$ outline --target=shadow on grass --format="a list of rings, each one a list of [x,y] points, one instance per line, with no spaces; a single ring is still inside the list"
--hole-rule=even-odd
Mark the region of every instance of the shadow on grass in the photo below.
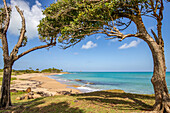
[[[31,101],[27,102],[22,102],[15,104],[10,108],[6,110],[2,110],[1,108],[0,113],[13,113],[11,112],[18,113],[83,113],[83,110],[81,110],[78,108],[74,108],[70,107],[68,103],[64,101],[64,102],[55,103],[51,103],[47,105],[42,106],[41,104],[45,103],[45,101],[41,100],[44,98],[38,98]]]
[[[147,101],[154,101],[154,96],[148,95],[133,94],[129,93],[125,93],[121,91],[96,91],[98,92],[84,93],[85,94],[71,95],[73,96],[77,96],[79,100],[86,100],[94,102],[102,103],[106,103],[112,105],[113,107],[114,105],[116,109],[123,110],[143,110],[148,111],[152,110],[152,108],[151,104],[147,103]]]

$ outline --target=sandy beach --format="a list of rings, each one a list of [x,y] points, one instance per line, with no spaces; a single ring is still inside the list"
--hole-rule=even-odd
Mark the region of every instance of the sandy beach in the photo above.
[[[11,85],[11,89],[21,90],[25,90],[29,87],[31,87],[31,90],[35,92],[42,92],[47,93],[51,95],[58,95],[57,91],[58,92],[65,91],[70,91],[72,93],[82,93],[79,90],[75,89],[68,88],[68,85],[64,84],[60,84],[62,83],[56,81],[56,80],[49,78],[46,76],[60,74],[65,74],[63,73],[31,73],[29,74],[18,75],[14,76],[14,75],[11,77],[16,77],[17,79],[18,80],[13,80],[13,83]]]

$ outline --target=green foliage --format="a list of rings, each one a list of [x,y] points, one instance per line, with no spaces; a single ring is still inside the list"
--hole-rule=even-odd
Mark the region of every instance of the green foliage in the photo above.
[[[16,79],[17,78],[13,77],[12,76],[11,81],[16,80]],[[0,77],[0,81],[4,80],[3,79],[3,77]]]
[[[6,13],[4,8],[0,8],[0,26],[3,27],[6,17]],[[9,15],[11,11],[11,10],[10,6],[9,8],[8,6]]]
[[[41,72],[37,70],[33,70],[31,67],[31,69],[21,70],[13,70],[12,72],[16,74],[17,75],[21,73],[39,73]]]
[[[0,8],[0,24],[3,24],[5,19],[5,15],[6,17],[5,12],[4,8]]]
[[[17,92],[11,92],[11,96],[17,95],[26,94],[28,92],[19,91]]]
[[[150,2],[146,0],[128,0],[130,1],[124,0],[112,0],[108,1],[102,0],[98,2],[85,1],[67,0],[62,0],[57,2],[50,5],[50,6],[45,9],[43,13],[46,17],[41,20],[39,25],[38,26],[38,30],[40,35],[40,39],[43,41],[48,42],[52,37],[56,37],[58,38],[58,42],[62,43],[62,47],[65,48],[69,47],[76,44],[77,43],[86,37],[86,36],[98,33],[102,33],[106,34],[109,32],[111,32],[115,30],[113,28],[116,20],[116,26],[122,26],[126,27],[127,23],[122,20],[123,18],[127,18],[131,21],[134,17],[139,15],[139,10],[142,15],[145,15],[150,14],[151,16],[151,9]]]
[[[63,71],[62,69],[57,69],[53,67],[54,68],[45,69],[41,71],[42,73],[46,72],[51,73],[59,73]]]
[[[54,68],[43,69],[45,70],[39,71],[38,67],[36,70],[33,70],[30,66],[29,69],[23,70],[14,70],[13,68],[12,73],[14,75],[18,75],[28,73],[42,73],[40,72],[45,73],[43,72],[47,73],[45,72],[50,73],[59,73],[63,71],[62,69],[57,69],[53,67]],[[0,69],[0,72],[3,72],[3,69]],[[3,78],[0,78],[0,82],[2,79]],[[13,79],[13,78],[12,77],[12,79]]]
[[[3,69],[0,69],[0,72],[3,72]]]

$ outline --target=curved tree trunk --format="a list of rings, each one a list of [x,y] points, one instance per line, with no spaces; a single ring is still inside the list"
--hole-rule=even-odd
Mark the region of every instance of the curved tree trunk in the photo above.
[[[168,90],[165,78],[166,74],[165,56],[164,53],[164,41],[163,41],[161,33],[159,33],[159,38],[154,36],[155,40],[150,36],[145,27],[142,20],[141,16],[140,16],[136,18],[138,19],[134,19],[135,24],[136,24],[139,31],[141,33],[146,34],[140,39],[143,39],[148,45],[152,53],[154,65],[154,69],[153,74],[151,81],[153,85],[155,94],[155,98],[154,111],[158,111],[160,113],[170,113],[170,98],[168,94]],[[159,28],[159,32],[160,30],[162,28]]]
[[[163,46],[155,43],[152,43],[152,47],[150,44],[150,46],[152,53],[154,64],[154,70],[153,75],[151,81],[153,85],[155,94],[155,100],[154,111],[159,111],[161,113],[170,113],[170,99],[168,94],[168,90],[165,78],[166,74],[165,57],[164,52],[164,48],[162,47]]]
[[[12,65],[9,61],[8,64],[4,64],[3,79],[1,91],[1,97],[0,106],[4,108],[7,108],[12,105],[11,101],[10,92],[10,83],[11,79]]]

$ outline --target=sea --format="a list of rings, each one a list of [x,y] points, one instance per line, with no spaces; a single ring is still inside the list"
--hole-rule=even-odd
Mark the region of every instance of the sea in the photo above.
[[[68,85],[68,87],[77,89],[81,91],[82,92],[90,92],[104,90],[118,89],[123,90],[128,93],[145,94],[154,94],[153,85],[152,87],[151,78],[153,73],[151,72],[70,72],[70,74],[61,74],[49,76],[47,77],[54,79],[59,82]],[[170,92],[170,72],[168,72],[166,73],[166,77],[167,85]],[[71,86],[76,85],[80,87],[73,87]]]

